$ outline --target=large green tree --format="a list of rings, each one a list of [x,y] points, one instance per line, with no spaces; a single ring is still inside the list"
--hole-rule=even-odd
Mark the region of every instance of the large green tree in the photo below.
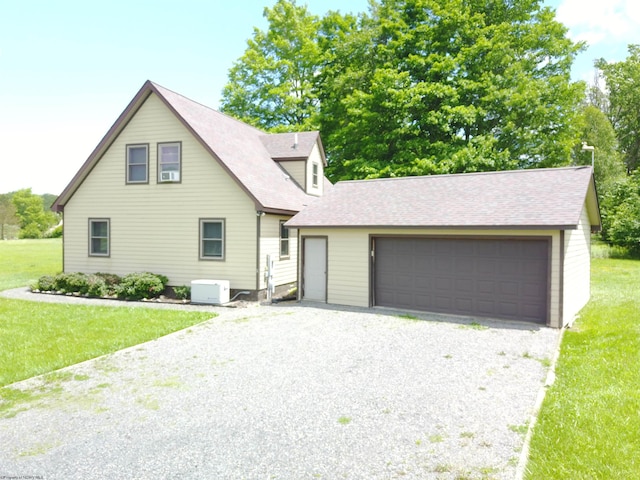
[[[614,245],[625,247],[635,256],[640,256],[640,172],[636,170],[634,174],[626,176],[618,180],[603,196],[600,204],[602,217],[602,230],[603,238]]]
[[[294,0],[280,0],[271,8],[265,8],[264,15],[270,25],[266,32],[256,28],[242,57],[235,62],[228,74],[229,80],[223,91],[220,110],[246,122],[267,130],[280,131],[308,130],[317,128],[318,99],[313,87],[313,79],[319,64],[318,30],[320,23],[319,18],[309,12],[306,6],[298,6]]]
[[[600,197],[610,190],[615,183],[625,176],[625,166],[621,155],[618,150],[618,144],[615,131],[607,117],[600,109],[593,105],[586,105],[581,108],[576,121],[580,131],[580,140],[595,148],[593,158],[590,151],[583,151],[581,142],[575,145],[572,155],[574,164],[581,165],[590,165],[594,159],[594,176]]]
[[[50,227],[57,223],[58,217],[52,212],[45,211],[42,197],[32,193],[31,188],[20,190],[12,194],[12,202],[15,208],[15,213],[20,223],[20,238],[42,238]]]
[[[621,151],[624,155],[624,160],[629,173],[640,166],[640,115],[637,110],[640,103],[640,45],[628,45],[629,56],[623,61],[609,63],[604,59],[597,60],[596,65],[601,71],[606,81],[608,93],[608,114],[616,132]]]
[[[356,31],[339,42],[330,42],[324,50],[324,63],[317,78],[321,107],[321,128],[330,156],[330,173],[334,179],[458,172],[563,165],[569,163],[576,136],[575,113],[584,93],[584,84],[570,82],[570,66],[581,46],[568,39],[566,28],[555,20],[554,12],[535,0],[382,0],[372,4],[370,14],[361,16]]]

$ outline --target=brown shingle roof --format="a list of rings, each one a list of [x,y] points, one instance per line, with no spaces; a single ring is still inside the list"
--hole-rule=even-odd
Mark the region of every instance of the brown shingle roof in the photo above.
[[[321,198],[291,219],[287,225],[291,227],[373,227],[482,228],[574,228],[578,224],[584,203],[588,200],[592,227],[599,228],[600,222],[591,167],[570,167],[572,168],[539,169],[463,174],[397,178],[339,182]]]
[[[148,81],[143,86],[54,204],[54,208],[60,211],[111,144],[148,97],[155,93],[184,125],[256,203],[256,209],[265,211],[294,213],[300,210],[313,199],[297,186],[272,158],[262,139],[269,134],[191,100],[181,95]],[[303,138],[320,140],[316,132],[305,133]]]
[[[314,147],[319,142],[319,132],[315,131],[311,132],[285,133],[276,134],[262,135],[261,140],[274,160],[286,160],[305,159],[309,157]],[[324,152],[320,151],[324,162]]]

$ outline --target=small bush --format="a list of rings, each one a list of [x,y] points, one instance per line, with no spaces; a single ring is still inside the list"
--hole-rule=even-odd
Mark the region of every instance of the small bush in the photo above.
[[[122,279],[121,277],[115,274],[105,273],[99,272],[95,274],[95,275],[103,279],[105,283],[107,288],[107,293],[104,295],[113,295],[117,294],[117,286],[121,283]]]
[[[29,223],[23,227],[20,231],[19,236],[20,239],[42,239],[42,232],[36,223]]]
[[[100,276],[96,274],[92,274],[87,277],[87,281],[88,285],[87,294],[94,297],[106,297],[109,293],[109,289],[104,279]]]
[[[87,276],[83,273],[61,273],[55,277],[54,284],[55,290],[64,293],[70,293],[87,294],[89,287]]]
[[[39,278],[37,282],[31,287],[32,290],[47,291],[55,291],[55,276],[46,275]]]
[[[50,231],[46,234],[46,238],[61,238],[63,235],[63,225],[59,225]]]
[[[168,277],[147,272],[137,273],[129,274],[122,278],[121,282],[116,288],[116,293],[119,298],[130,300],[136,300],[152,298],[156,297],[161,294],[164,290],[168,281]]]
[[[188,286],[178,286],[173,288],[176,298],[183,300],[187,300],[190,299],[191,293],[191,288]]]

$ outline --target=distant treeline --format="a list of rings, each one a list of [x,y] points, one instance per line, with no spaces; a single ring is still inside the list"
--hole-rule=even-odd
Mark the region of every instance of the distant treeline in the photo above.
[[[0,194],[0,239],[5,240],[19,238],[25,238],[34,239],[60,237],[62,233],[61,216],[49,210],[58,196],[51,194],[36,195],[32,193],[31,188]]]

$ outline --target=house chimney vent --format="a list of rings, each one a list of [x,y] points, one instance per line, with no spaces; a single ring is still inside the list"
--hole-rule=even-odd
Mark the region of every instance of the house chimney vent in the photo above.
[[[293,149],[297,149],[298,145],[298,133],[295,133],[294,136],[294,140]]]

